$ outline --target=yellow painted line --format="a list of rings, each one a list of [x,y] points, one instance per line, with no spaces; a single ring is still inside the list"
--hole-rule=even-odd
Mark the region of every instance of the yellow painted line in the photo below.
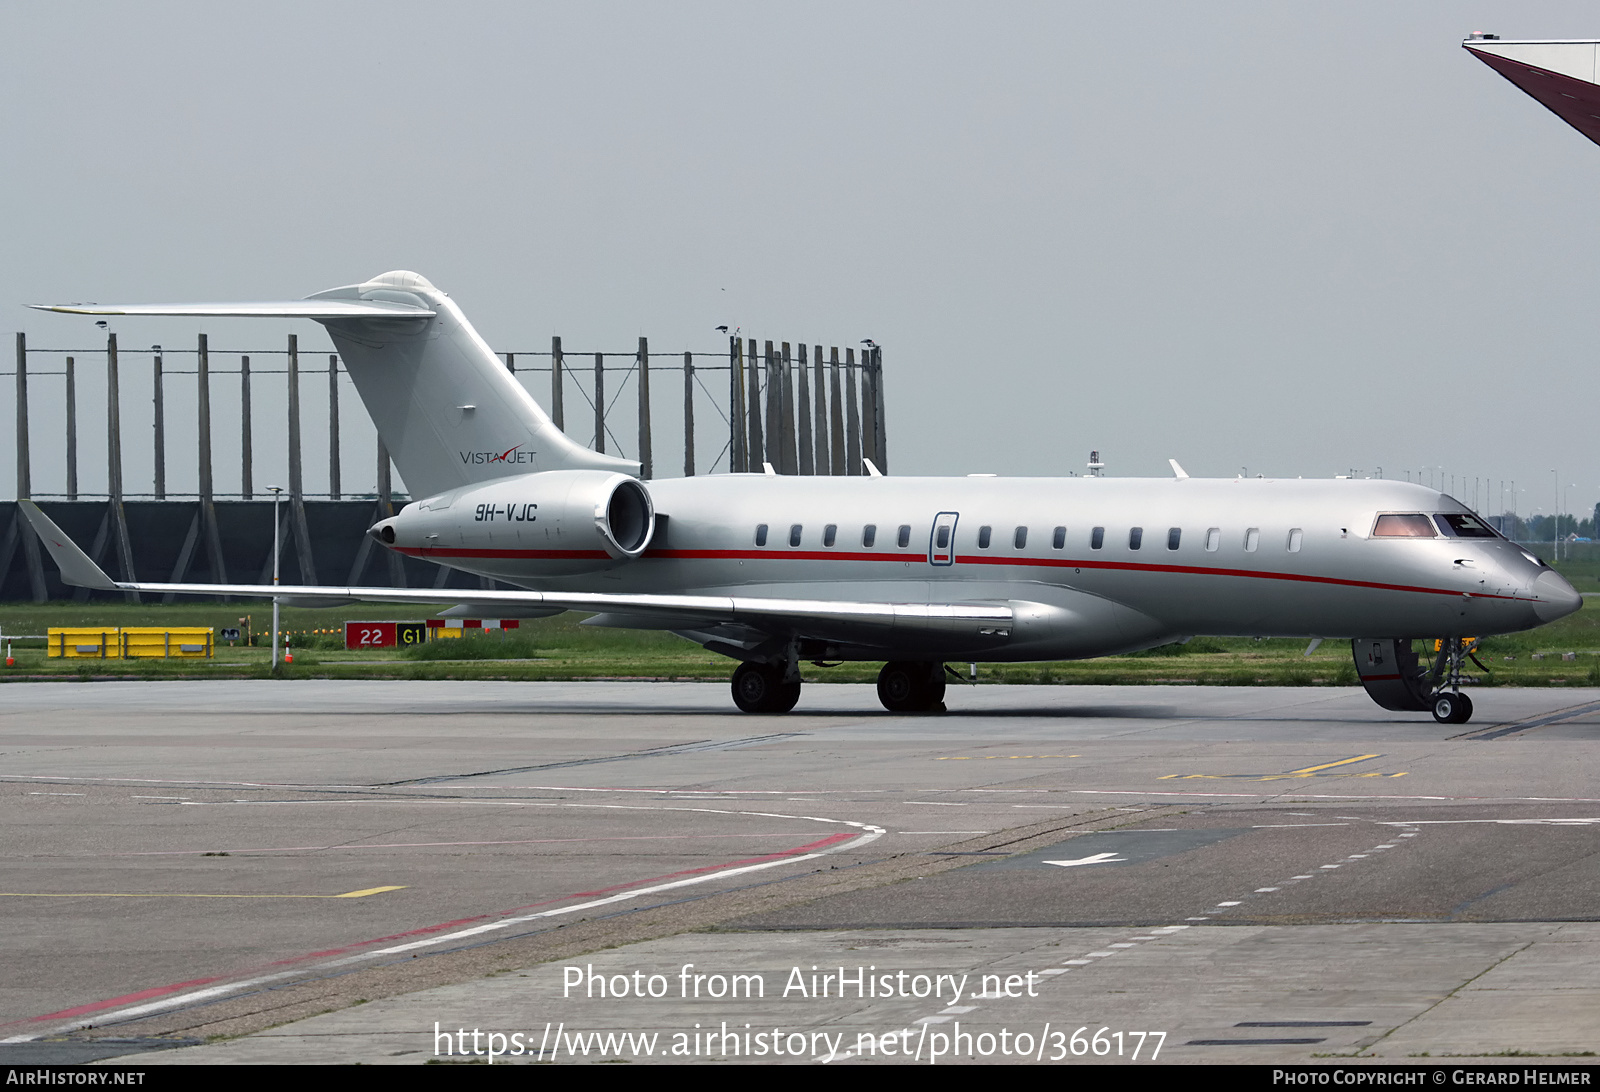
[[[358,898],[390,891],[403,889],[405,885],[370,888],[336,895],[274,894],[222,894],[200,893],[40,893],[0,892],[0,897],[86,898],[207,898],[230,899],[313,899]]]
[[[404,885],[396,886],[383,886],[349,892],[331,897],[336,898],[360,898],[385,892],[403,889]],[[316,897],[327,897],[325,896],[312,896]]]
[[[1381,756],[1377,754],[1367,754],[1322,765],[1287,771],[1288,775],[1303,775],[1371,759]]]
[[[1007,759],[1011,760],[1030,759],[1073,758],[1082,757],[1079,755],[987,755],[985,756],[941,756],[933,759],[937,761],[958,761]]]

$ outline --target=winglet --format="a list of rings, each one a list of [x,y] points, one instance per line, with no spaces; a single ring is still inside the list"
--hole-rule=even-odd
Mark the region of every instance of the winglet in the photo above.
[[[118,590],[118,585],[87,555],[31,500],[19,499],[16,504],[59,568],[63,582],[69,585],[109,591]]]
[[[863,458],[862,462],[870,477],[877,478],[883,477],[883,474],[870,458]]]
[[[1189,476],[1178,463],[1175,459],[1169,459],[1169,463],[1174,473],[1176,480],[1187,480]]]

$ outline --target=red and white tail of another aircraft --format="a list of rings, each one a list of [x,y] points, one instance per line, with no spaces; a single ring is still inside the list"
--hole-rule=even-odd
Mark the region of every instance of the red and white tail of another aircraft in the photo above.
[[[787,712],[800,698],[800,661],[885,660],[878,687],[883,705],[898,712],[942,708],[946,663],[1069,659],[1137,650],[1205,634],[1352,639],[1358,675],[1378,704],[1459,723],[1471,715],[1471,699],[1458,691],[1466,637],[1528,629],[1578,610],[1582,600],[1558,573],[1497,533],[1452,497],[1416,485],[1386,481],[1226,479],[1163,479],[718,475],[641,482],[636,464],[582,448],[558,430],[444,294],[416,273],[396,272],[292,302],[45,308],[73,314],[304,317],[324,324],[408,487],[420,498],[370,530],[385,547],[505,582],[516,590],[478,591],[456,611],[527,617],[573,610],[595,613],[586,624],[669,630],[739,661],[732,696],[748,712]],[[301,604],[438,602],[437,589],[114,582],[30,501],[20,505],[70,584],[98,589],[266,597]],[[1423,661],[1412,640],[1442,638],[1438,656]]]
[[[1591,141],[1600,144],[1600,40],[1503,40],[1493,35],[1476,34],[1462,42],[1465,49],[1543,105]]]

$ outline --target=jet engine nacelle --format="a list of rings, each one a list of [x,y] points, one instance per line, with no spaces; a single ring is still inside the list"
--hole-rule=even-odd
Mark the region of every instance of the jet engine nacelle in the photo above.
[[[370,532],[383,544],[412,556],[505,576],[562,575],[592,571],[630,562],[649,548],[656,516],[650,495],[643,483],[624,474],[591,470],[563,470],[507,477],[446,492],[414,502],[397,515],[374,526]]]

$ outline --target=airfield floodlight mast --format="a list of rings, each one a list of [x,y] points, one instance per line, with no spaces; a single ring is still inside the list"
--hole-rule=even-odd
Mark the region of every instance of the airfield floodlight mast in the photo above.
[[[1239,479],[1165,478],[1106,478],[1097,452],[1085,478],[911,478],[880,474],[881,441],[861,453],[870,474],[844,477],[738,473],[646,480],[640,463],[590,449],[559,429],[470,326],[457,303],[415,272],[397,271],[300,300],[225,304],[46,307],[68,313],[302,318],[324,324],[397,469],[418,498],[368,530],[386,548],[510,586],[476,590],[453,614],[491,605],[533,617],[582,610],[592,625],[667,630],[740,663],[732,678],[733,701],[747,713],[787,713],[801,697],[801,662],[881,661],[878,698],[893,713],[942,711],[947,663],[1010,663],[1089,658],[1155,647],[1197,635],[1350,638],[1357,674],[1378,705],[1464,724],[1473,709],[1461,686],[1467,634],[1490,635],[1532,628],[1578,610],[1582,599],[1557,572],[1494,532],[1461,503],[1437,490],[1391,480]],[[437,603],[436,589],[280,585],[277,507],[282,489],[274,486],[274,581],[272,585],[115,582],[29,499],[16,502],[70,584],[110,591],[261,597],[274,602],[274,668],[280,602]],[[1444,656],[1422,665],[1411,640],[1418,634],[1439,636]],[[870,355],[871,421],[880,406],[876,348]],[[769,375],[782,379],[781,359],[769,350]],[[766,433],[775,444],[795,443],[786,429]]]

